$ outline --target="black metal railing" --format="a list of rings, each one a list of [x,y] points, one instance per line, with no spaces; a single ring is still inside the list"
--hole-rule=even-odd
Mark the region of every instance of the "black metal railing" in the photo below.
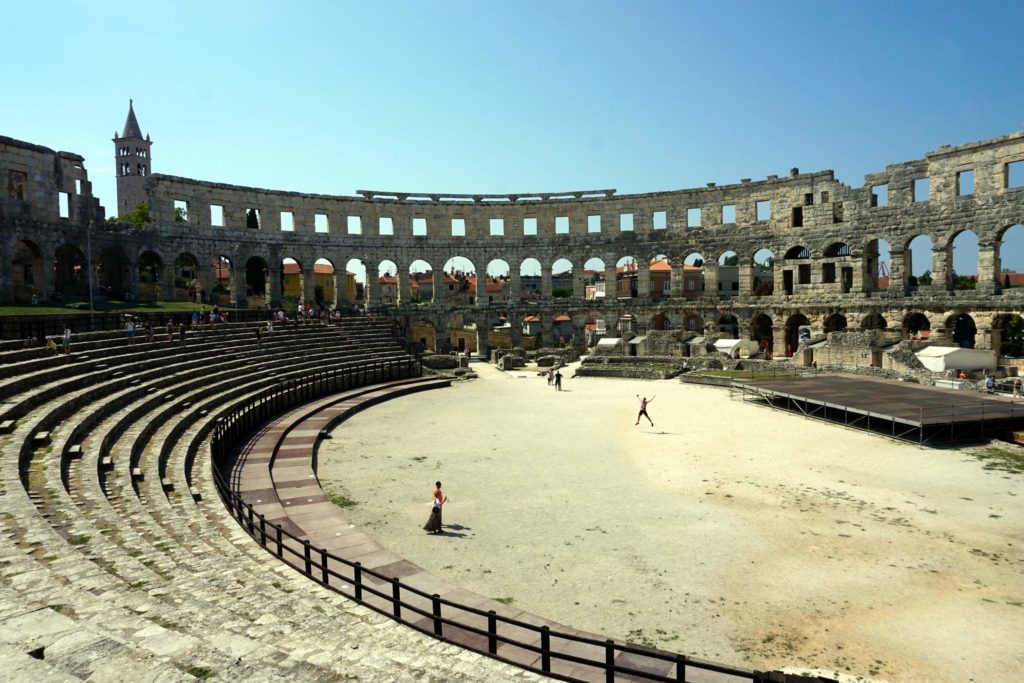
[[[606,681],[613,681],[619,676],[669,683],[686,682],[688,670],[710,671],[733,676],[736,680],[763,683],[785,681],[787,676],[778,672],[767,674],[690,658],[684,655],[558,631],[446,599],[402,583],[398,577],[389,576],[328,552],[265,518],[229,486],[223,468],[229,458],[259,427],[291,408],[334,393],[395,379],[420,376],[423,368],[411,358],[327,371],[288,381],[259,393],[221,418],[213,429],[211,444],[215,485],[226,507],[242,528],[269,552],[288,563],[311,580],[418,631],[459,644],[502,661],[565,680],[580,680],[567,673],[573,665],[587,667],[604,673]],[[524,632],[533,637],[515,637],[513,632]]]

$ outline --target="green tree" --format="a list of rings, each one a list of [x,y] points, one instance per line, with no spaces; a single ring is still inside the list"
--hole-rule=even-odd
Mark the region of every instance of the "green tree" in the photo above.
[[[175,207],[174,211],[175,215],[174,220],[177,223],[181,223],[188,222],[186,210],[182,207]]]
[[[976,279],[972,276],[959,275],[954,271],[952,275],[953,290],[972,290],[976,288]]]
[[[932,284],[932,275],[930,270],[925,272],[917,278],[918,284],[927,286]]]
[[[127,215],[108,217],[107,222],[113,224],[122,223],[130,225],[134,229],[141,230],[145,224],[151,222],[148,203],[143,202],[137,205]]]
[[[738,255],[734,255],[724,258],[722,265],[727,266],[737,266],[739,262],[739,258]]]

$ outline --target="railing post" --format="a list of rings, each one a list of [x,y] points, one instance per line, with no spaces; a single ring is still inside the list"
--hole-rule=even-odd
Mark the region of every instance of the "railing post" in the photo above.
[[[275,525],[276,533],[276,542],[277,546],[276,550],[278,558],[283,558],[283,540],[282,527],[279,525]]]
[[[328,558],[328,554],[326,548],[320,548],[321,574],[322,582],[325,587],[329,585]]]
[[[686,656],[677,653],[676,658],[676,679],[678,682],[685,683],[686,665]]]
[[[309,540],[305,539],[303,542],[304,548],[304,556],[305,576],[312,578],[311,548]]]
[[[439,637],[442,636],[441,605],[439,594],[434,593],[432,597],[433,616],[434,634]]]
[[[488,652],[493,655],[497,653],[497,642],[496,633],[497,627],[496,612],[493,610],[489,610],[488,615]]]
[[[606,642],[606,683],[614,683],[615,673],[615,666],[614,662],[615,656],[614,641],[609,638]]]
[[[248,514],[248,519],[247,523],[248,527],[248,531],[250,535],[254,535],[254,510],[252,504],[247,504]]]
[[[362,569],[361,562],[357,561],[354,564],[354,589],[356,602],[362,602]]]
[[[401,616],[400,585],[400,581],[398,577],[392,577],[392,584],[393,610],[395,619],[401,621]]]
[[[541,628],[541,659],[542,671],[546,673],[550,672],[551,665],[550,644],[550,627],[544,624]]]
[[[260,522],[260,526],[261,546],[265,548],[267,543],[266,524],[265,515],[261,513],[259,516]]]

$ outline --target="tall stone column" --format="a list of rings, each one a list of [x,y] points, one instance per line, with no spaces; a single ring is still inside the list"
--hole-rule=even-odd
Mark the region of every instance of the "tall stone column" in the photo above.
[[[551,300],[553,295],[552,286],[552,266],[549,264],[543,264],[541,270],[541,296],[542,300],[547,301]]]
[[[0,241],[0,303],[6,304],[10,304],[14,303],[14,285],[12,269],[12,251],[8,249],[6,241]],[[40,297],[40,301],[46,301],[50,290],[48,289],[42,289]],[[44,256],[44,266],[42,270],[45,272],[47,263]],[[39,282],[36,289],[43,283]]]
[[[724,293],[718,291],[719,273],[719,266],[717,262],[710,262],[705,261],[704,268],[704,290],[706,296],[719,297]]]
[[[55,252],[51,249],[47,247],[41,247],[42,265],[37,284],[37,289],[41,303],[49,300],[51,294],[55,288]],[[9,252],[0,265],[0,283],[4,280],[3,270],[5,266],[11,268],[11,255]],[[0,291],[11,291],[10,284],[12,281],[13,274],[8,271],[7,280],[8,284],[6,290],[0,285]]]
[[[907,282],[905,270],[905,254],[894,250],[890,253],[890,275],[889,286],[887,291],[889,297],[902,297],[907,291]]]
[[[404,268],[399,265],[397,275],[397,286],[398,290],[396,294],[396,300],[399,305],[410,303],[410,285],[408,268]]]
[[[605,300],[608,302],[613,302],[617,301],[618,294],[617,291],[617,269],[614,263],[610,265],[606,264],[605,273]]]
[[[978,280],[976,288],[979,293],[992,294],[1002,290],[1001,269],[998,251],[1000,244],[997,240],[990,241],[979,241],[978,269]]]
[[[932,255],[932,283],[929,289],[942,292],[952,290],[952,247],[951,245],[946,249],[940,249],[933,246]]]
[[[171,263],[162,263],[159,272],[159,298],[163,301],[174,301],[175,297],[175,282],[174,265],[172,261]]]
[[[773,358],[778,359],[784,359],[786,356],[786,343],[785,336],[786,328],[782,326],[772,326],[772,350]]]
[[[647,302],[650,298],[650,265],[640,260],[637,264],[637,298],[642,302]]]
[[[553,319],[549,316],[545,316],[541,322],[541,343],[543,347],[550,348],[554,346]]]
[[[435,325],[434,330],[434,351],[437,353],[444,353],[447,349],[448,343],[447,341],[446,332],[443,327]]]
[[[574,264],[572,273],[573,293],[573,298],[578,301],[583,301],[585,298],[584,268],[582,264]]]
[[[489,318],[486,314],[477,319],[477,325],[478,353],[487,361],[490,357],[490,343],[489,339],[490,327]]]
[[[774,262],[773,269],[773,297],[783,297],[788,296],[784,286],[784,275],[785,269],[778,259]]]
[[[270,291],[266,293],[265,300],[270,302],[272,307],[277,308],[281,307],[282,293],[282,284],[283,274],[282,276],[283,263],[276,266],[268,265],[268,271],[267,286]]]
[[[670,271],[670,297],[677,300],[685,297],[684,288],[684,261],[676,258],[669,259]]]
[[[488,296],[486,290],[487,277],[485,268],[477,271],[475,296],[476,302],[476,306],[485,307],[488,305]]]
[[[521,297],[521,277],[518,267],[514,267],[510,269],[508,284],[509,290],[509,304],[514,304],[518,303]]]
[[[433,293],[432,298],[432,304],[439,305],[443,303],[445,299],[446,293],[443,270],[434,267],[431,272],[431,277]]]
[[[742,264],[738,266],[738,281],[739,293],[742,295],[752,295],[754,290],[753,279],[753,266],[749,264],[744,265]]]
[[[516,315],[510,315],[509,318],[511,343],[513,348],[520,347],[522,344],[522,316]]]
[[[246,276],[246,270],[244,266],[239,267],[233,263],[231,274],[233,295],[236,307],[242,309],[247,308],[248,304]]]
[[[316,278],[314,268],[312,264],[302,266],[302,290],[303,304],[309,303],[311,306],[315,305],[315,300]]]
[[[381,305],[380,298],[380,289],[379,279],[375,277],[371,277],[370,269],[367,269],[367,273],[363,291],[363,300],[364,306],[368,309],[376,309]]]
[[[201,302],[204,303],[211,301],[215,284],[214,279],[213,267],[209,262],[204,265],[201,261],[196,270],[196,277],[199,289],[201,293]]]

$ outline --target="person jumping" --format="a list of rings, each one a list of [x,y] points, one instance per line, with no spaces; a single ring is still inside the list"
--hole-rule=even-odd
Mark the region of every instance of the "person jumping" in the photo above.
[[[638,425],[641,417],[645,417],[650,423],[653,428],[654,425],[647,412],[647,405],[654,400],[655,396],[652,396],[649,400],[645,397],[641,398],[637,393],[637,397],[640,401],[640,409],[636,421],[635,426]]]

